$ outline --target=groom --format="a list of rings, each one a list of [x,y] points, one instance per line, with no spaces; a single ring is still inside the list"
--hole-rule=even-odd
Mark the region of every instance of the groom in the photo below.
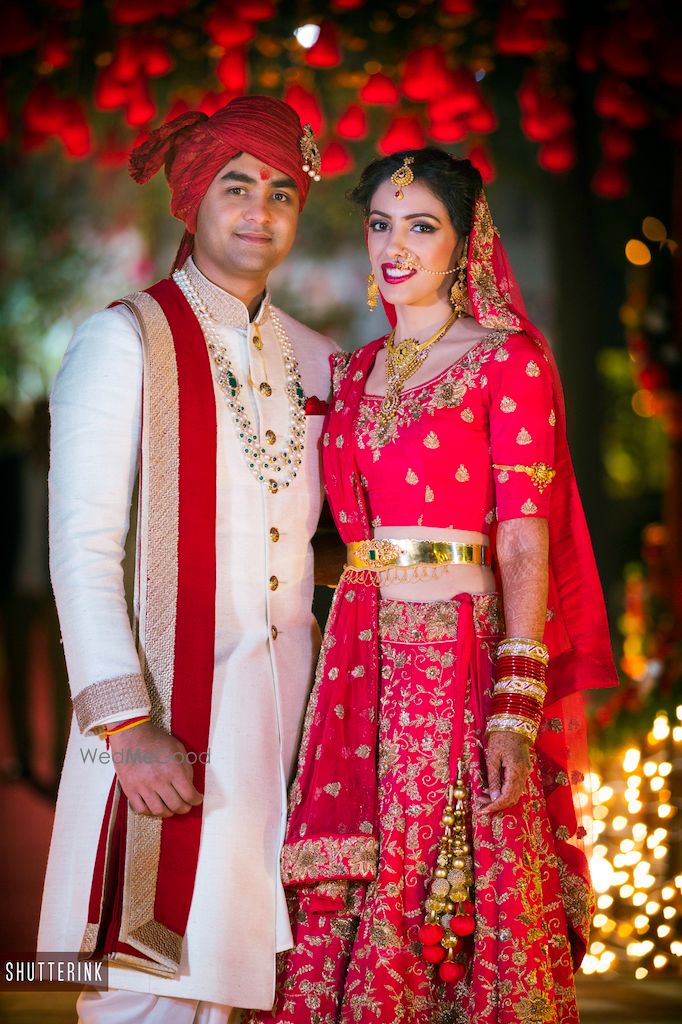
[[[74,720],[61,782],[45,886],[38,946],[42,951],[79,950],[84,958],[108,958],[110,991],[80,994],[80,1021],[137,1024],[225,1024],[233,1007],[270,1008],[274,998],[275,954],[292,944],[278,868],[286,816],[286,794],[320,637],[311,613],[313,583],[311,542],[321,507],[318,443],[329,385],[328,357],[335,345],[271,305],[267,276],[289,253],[319,155],[310,131],[284,102],[256,95],[234,100],[211,117],[190,112],[159,128],[131,156],[131,174],[142,184],[165,164],[173,212],[186,226],[173,276],[94,315],[74,335],[53,388],[50,487],[51,568],[73,696]],[[121,566],[135,480],[139,476],[134,627],[128,619]]]

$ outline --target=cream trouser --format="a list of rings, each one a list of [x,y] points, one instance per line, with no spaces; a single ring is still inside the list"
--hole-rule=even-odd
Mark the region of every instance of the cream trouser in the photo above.
[[[135,992],[119,989],[112,989],[105,991],[82,991],[77,1000],[78,1024],[238,1024],[240,1011],[217,1003]]]

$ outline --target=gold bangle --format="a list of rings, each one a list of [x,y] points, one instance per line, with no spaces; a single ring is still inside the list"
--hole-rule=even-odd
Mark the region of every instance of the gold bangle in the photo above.
[[[499,658],[505,655],[514,655],[523,656],[547,666],[549,661],[549,651],[547,646],[541,641],[524,638],[505,638],[499,642],[496,653],[496,657]]]
[[[534,744],[537,736],[537,725],[529,719],[527,719],[520,715],[511,715],[499,714],[491,717],[487,723],[486,732],[486,736],[495,732],[511,732],[522,736],[532,744]]]
[[[534,681],[516,679],[513,678],[497,681],[494,688],[493,694],[513,694],[531,697],[536,700],[540,705],[544,704],[547,691],[547,687]]]

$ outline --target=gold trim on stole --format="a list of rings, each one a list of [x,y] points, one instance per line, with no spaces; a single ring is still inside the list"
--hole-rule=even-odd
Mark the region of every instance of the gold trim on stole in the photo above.
[[[179,402],[177,365],[171,329],[160,305],[147,293],[135,293],[121,301],[134,314],[140,329],[144,359],[144,396],[138,530],[138,560],[136,588],[136,608],[140,658],[151,707],[152,722],[169,733],[174,665],[174,650],[178,573],[179,435]],[[174,976],[180,965],[183,936],[164,926],[153,918],[160,853],[162,820],[135,813],[129,807],[127,817],[126,856],[121,927],[118,939],[154,959],[150,965],[130,955],[114,954],[111,961],[143,967],[151,973]],[[92,928],[96,937],[99,925],[88,924],[82,942],[91,941]]]

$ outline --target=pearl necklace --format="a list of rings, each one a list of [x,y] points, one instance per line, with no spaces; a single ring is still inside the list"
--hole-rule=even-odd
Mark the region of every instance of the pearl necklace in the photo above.
[[[243,385],[239,383],[225,346],[219,338],[212,319],[185,271],[181,269],[173,273],[173,278],[190,305],[199,322],[216,369],[216,380],[224,396],[237,432],[244,457],[251,472],[261,482],[265,482],[267,473],[283,474],[268,480],[269,490],[274,493],[281,487],[288,487],[296,476],[301,464],[304,448],[305,418],[305,394],[302,387],[297,361],[290,341],[279,318],[270,305],[269,312],[282,354],[286,375],[286,390],[289,402],[288,435],[279,451],[268,452],[261,444],[261,440],[238,396]]]

